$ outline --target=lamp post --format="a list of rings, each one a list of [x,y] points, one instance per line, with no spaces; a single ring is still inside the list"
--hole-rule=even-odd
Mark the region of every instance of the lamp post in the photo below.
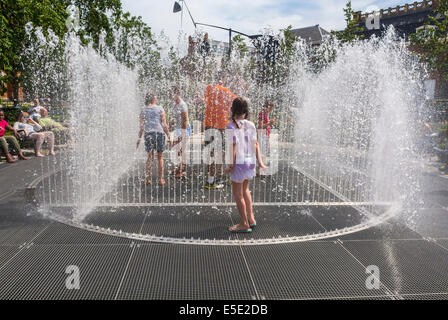
[[[216,28],[228,31],[229,33],[229,59],[231,54],[232,40],[232,32],[245,36],[252,40],[259,36],[251,36],[241,32],[232,29],[214,25],[196,22],[195,22],[187,5],[185,0],[174,1],[173,13],[176,13],[182,11],[182,7],[179,2],[183,2],[183,3],[187,9],[188,12],[193,24],[195,28],[199,25]]]

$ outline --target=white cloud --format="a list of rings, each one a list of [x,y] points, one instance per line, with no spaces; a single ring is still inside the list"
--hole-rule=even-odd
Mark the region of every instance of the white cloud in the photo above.
[[[294,12],[291,12],[286,14],[275,8],[277,1],[273,0],[259,0],[255,1],[241,0],[189,0],[187,4],[196,22],[211,24],[234,29],[249,34],[257,34],[261,30],[269,26],[275,30],[281,29],[291,25],[295,26],[307,24],[302,22],[303,16]],[[164,30],[171,39],[176,39],[181,27],[181,13],[172,13],[174,1],[164,1],[150,0],[146,1],[136,0],[123,0],[123,9],[134,15],[140,15],[143,19],[152,29],[157,34]],[[215,29],[206,27],[199,27],[202,29],[208,31],[211,37],[218,40],[228,40],[228,33],[224,30]],[[183,19],[183,30],[188,34],[192,34],[195,30],[186,10],[184,10]]]
[[[291,25],[295,28],[304,27],[319,24],[328,31],[342,29],[345,25],[343,8],[348,0],[315,0],[311,1],[297,0],[187,0],[187,4],[196,22],[211,24],[227,27],[249,34],[256,34],[267,27],[277,31]],[[143,20],[151,27],[154,33],[159,34],[163,29],[172,41],[176,39],[181,27],[181,13],[172,13],[174,0],[122,0],[124,10],[128,11],[133,15],[142,16]],[[365,11],[369,6],[376,6],[380,8],[406,3],[406,1],[394,0],[387,1],[383,0],[353,0],[352,5],[355,10]],[[204,27],[200,28],[210,33],[210,38],[227,41],[228,37],[227,31]],[[191,34],[195,31],[188,13],[184,9],[183,20],[183,29],[185,33]]]

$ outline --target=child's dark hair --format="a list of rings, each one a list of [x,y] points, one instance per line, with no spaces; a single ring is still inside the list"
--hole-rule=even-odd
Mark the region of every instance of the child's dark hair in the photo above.
[[[151,91],[150,91],[146,93],[145,98],[145,104],[148,105],[152,104],[154,101],[156,97],[155,93]]]
[[[232,115],[231,117],[238,129],[239,129],[239,126],[235,120],[235,116],[239,116],[243,115],[246,120],[249,116],[249,106],[247,100],[241,97],[238,97],[233,100],[231,109]]]
[[[181,91],[179,86],[175,85],[177,86],[173,86],[171,90],[171,93],[174,94],[180,94]]]
[[[263,106],[263,108],[267,109],[268,108],[274,105],[274,102],[271,100],[266,100]]]

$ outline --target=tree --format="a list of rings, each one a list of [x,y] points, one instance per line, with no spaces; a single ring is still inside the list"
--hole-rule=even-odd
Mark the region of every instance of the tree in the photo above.
[[[32,73],[41,70],[45,70],[51,65],[57,65],[54,72],[62,72],[64,68],[63,54],[64,50],[63,39],[68,30],[66,24],[69,15],[66,11],[71,4],[79,10],[79,27],[75,32],[84,45],[90,45],[101,53],[112,53],[121,62],[132,68],[139,66],[140,75],[149,74],[154,70],[154,66],[160,56],[154,49],[155,45],[150,28],[142,21],[141,17],[133,17],[128,13],[122,13],[121,0],[0,0],[0,70],[6,74],[0,74],[0,92],[4,93],[7,85],[13,88],[14,104],[18,103],[19,86],[25,85],[31,94],[34,90],[35,78]],[[39,47],[40,52],[30,57],[25,54],[33,47],[35,36],[35,31],[41,28],[45,37],[56,36],[61,43],[51,48]],[[45,95],[49,95],[52,89],[50,84],[47,84],[47,88],[43,91]],[[31,23],[33,28],[28,27]]]
[[[80,28],[77,33],[83,44],[91,43],[96,50],[101,50],[100,45],[101,35],[105,34],[105,43],[108,47],[112,47],[114,43],[114,26],[118,25],[123,14],[122,9],[121,0],[63,0],[65,7],[73,5],[79,9]]]
[[[46,35],[51,28],[57,36],[62,37],[65,32],[65,20],[67,16],[63,3],[59,1],[55,2],[48,0],[0,0],[0,26],[1,30],[0,43],[0,69],[5,73],[1,78],[1,89],[4,93],[7,84],[13,87],[13,93],[14,103],[17,104],[20,84],[23,73],[23,66],[21,59],[21,53],[27,45],[26,40],[26,26],[30,21],[33,25],[42,27],[43,31]]]
[[[22,69],[20,76],[20,84],[23,89],[25,99],[31,100],[34,97],[40,97],[45,98],[45,102],[52,105],[58,104],[62,101],[66,101],[68,92],[68,77],[67,66],[65,56],[65,47],[63,41],[57,37],[51,29],[48,30],[48,35],[44,37],[41,28],[33,28],[28,24],[27,29],[26,37],[24,41],[26,44],[20,56],[20,61]]]
[[[422,61],[425,62],[431,71],[437,73],[442,81],[448,81],[448,0],[438,0],[438,6],[435,11],[435,15],[429,17],[429,21],[420,29],[414,34],[410,36],[411,43],[417,47],[417,50]]]
[[[277,48],[275,66],[275,78],[279,85],[282,85],[287,79],[291,70],[291,66],[295,60],[295,56],[297,52],[295,49],[295,44],[298,40],[291,31],[293,27],[290,25],[285,29],[280,30],[281,34],[279,36],[280,40]]]
[[[235,51],[239,53],[240,57],[241,57],[248,53],[248,48],[244,40],[241,35],[238,34],[232,38],[232,51]]]
[[[1,1],[0,4],[2,9],[2,13],[0,13],[0,94],[3,95],[6,91],[6,83],[8,79],[7,75],[3,73],[3,70],[8,70],[7,66],[9,65],[9,57],[8,53],[10,52],[11,45],[11,41],[10,32],[8,29],[8,22],[4,16],[3,11],[3,4]]]
[[[294,61],[295,56],[297,52],[295,49],[295,44],[298,40],[291,31],[293,26],[289,26],[285,29],[281,29],[279,33],[275,36],[265,36],[261,38],[261,46],[259,39],[258,48],[262,52],[264,59],[261,63],[260,67],[258,71],[262,76],[262,81],[266,81],[271,82],[274,86],[281,85],[286,81],[291,70],[290,66]]]
[[[124,13],[116,23],[114,27],[116,31],[117,37],[115,40],[115,45],[113,52],[118,61],[123,63],[130,68],[138,68],[140,78],[146,78],[158,72],[157,65],[160,58],[160,54],[157,47],[157,44],[152,35],[151,28],[145,24],[140,16],[138,17],[131,16],[130,13]]]
[[[346,25],[345,29],[341,31],[332,31],[332,33],[337,39],[343,43],[357,41],[355,40],[360,40],[364,39],[364,35],[360,33],[364,32],[364,28],[359,26],[359,22],[352,7],[351,0],[346,4],[346,8],[344,9]]]

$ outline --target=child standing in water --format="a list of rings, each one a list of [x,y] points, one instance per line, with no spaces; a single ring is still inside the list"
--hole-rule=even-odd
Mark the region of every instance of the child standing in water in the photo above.
[[[180,143],[181,144],[178,149],[178,155],[180,159],[179,167],[175,169],[173,173],[175,174],[176,178],[185,178],[186,170],[187,156],[187,152],[186,148],[187,146],[188,140],[191,134],[191,127],[189,123],[188,116],[188,108],[186,104],[182,99],[180,95],[180,90],[178,87],[174,87],[171,92],[171,96],[175,104],[173,111],[173,119],[170,123],[174,126],[175,132],[174,130],[175,137],[172,146],[174,146]]]
[[[157,104],[158,102],[157,96],[153,92],[149,92],[146,94],[145,101],[146,107],[141,111],[140,118],[140,130],[138,136],[137,147],[138,149],[144,131],[144,139],[146,151],[148,154],[146,165],[146,169],[145,184],[151,184],[151,168],[154,157],[154,151],[157,151],[158,172],[159,184],[161,186],[165,185],[163,161],[163,152],[165,149],[165,133],[168,138],[168,143],[170,143],[170,134],[166,120],[166,115],[163,108]]]
[[[227,142],[231,144],[227,149],[227,158],[229,165],[225,171],[230,174],[232,185],[232,189],[239,213],[240,217],[240,223],[229,228],[229,232],[242,233],[247,233],[252,232],[252,228],[256,226],[256,223],[253,212],[251,195],[248,187],[249,181],[254,177],[256,161],[257,161],[261,169],[267,169],[262,160],[257,139],[257,134],[255,125],[247,119],[249,116],[249,109],[248,102],[243,98],[239,97],[233,100],[231,111],[231,118],[226,128]]]

